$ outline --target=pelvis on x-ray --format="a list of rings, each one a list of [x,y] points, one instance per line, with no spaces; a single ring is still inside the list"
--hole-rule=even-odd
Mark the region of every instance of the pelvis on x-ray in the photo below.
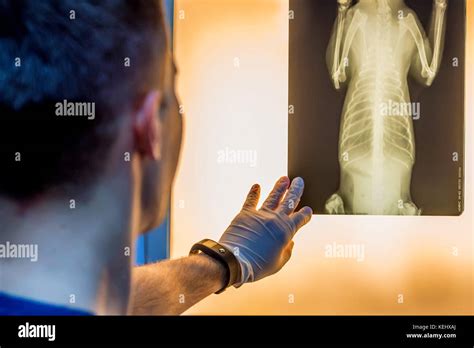
[[[420,118],[429,119],[428,108],[420,102],[412,100],[408,80],[413,80],[428,93],[436,81],[444,58],[445,35],[450,7],[447,0],[434,0],[431,4],[430,23],[425,30],[416,12],[403,0],[334,0],[332,5],[337,12],[337,18],[328,39],[325,59],[329,75],[316,77],[320,79],[329,77],[334,89],[339,90],[344,100],[338,111],[339,126],[337,159],[339,166],[339,186],[326,196],[323,209],[326,214],[413,215],[424,214],[424,205],[412,195],[412,179],[414,167],[418,160],[417,148],[419,140],[415,135],[414,125]],[[309,179],[298,167],[305,168],[292,158],[292,139],[290,139],[290,171]],[[463,149],[457,147],[444,149],[453,156]],[[452,181],[453,196],[457,195],[455,186],[458,182]],[[456,123],[456,115],[443,115]],[[324,185],[323,182],[312,181],[311,185]],[[290,138],[292,130],[292,119],[290,114]],[[437,163],[433,163],[432,171],[436,171]],[[292,85],[290,65],[290,90]],[[319,118],[318,114],[311,117]]]

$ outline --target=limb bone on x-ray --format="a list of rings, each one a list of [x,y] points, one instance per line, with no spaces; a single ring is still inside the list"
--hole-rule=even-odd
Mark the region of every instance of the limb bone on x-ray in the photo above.
[[[327,62],[335,89],[339,89],[347,82],[348,88],[342,113],[339,140],[340,189],[327,200],[325,210],[330,214],[411,215],[421,215],[421,209],[412,201],[410,189],[412,170],[415,160],[415,144],[413,124],[415,105],[411,103],[407,80],[409,73],[425,86],[431,85],[439,69],[443,48],[447,0],[434,0],[430,35],[428,39],[414,11],[407,7],[403,0],[361,0],[353,6],[352,0],[338,0],[338,14],[327,53]]]

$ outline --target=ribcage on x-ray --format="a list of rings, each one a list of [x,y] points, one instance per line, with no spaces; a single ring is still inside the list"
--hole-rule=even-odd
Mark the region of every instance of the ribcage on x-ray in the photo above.
[[[342,166],[348,166],[355,161],[369,156],[375,161],[382,163],[386,159],[391,159],[399,162],[408,168],[414,163],[414,143],[412,128],[411,114],[390,114],[390,105],[402,105],[410,103],[407,91],[407,76],[401,76],[400,72],[405,70],[401,63],[400,53],[393,42],[398,42],[400,33],[396,27],[377,25],[377,41],[369,40],[366,27],[362,27],[357,41],[358,45],[354,45],[352,49],[353,61],[361,62],[361,66],[355,69],[356,73],[351,82],[350,92],[347,96],[340,138],[340,152],[347,156]]]

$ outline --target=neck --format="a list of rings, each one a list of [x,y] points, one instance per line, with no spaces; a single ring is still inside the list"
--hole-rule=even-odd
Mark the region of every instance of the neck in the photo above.
[[[37,246],[37,261],[32,258],[22,258],[3,256],[0,260],[1,275],[0,290],[14,295],[90,311],[97,313],[105,312],[109,314],[126,312],[130,282],[130,272],[133,254],[133,249],[131,231],[133,227],[131,190],[125,189],[132,186],[123,183],[130,182],[129,173],[119,170],[102,185],[98,185],[86,195],[75,196],[50,197],[39,200],[27,208],[22,207],[10,201],[0,199],[0,220],[2,224],[2,232],[0,236],[0,244]]]

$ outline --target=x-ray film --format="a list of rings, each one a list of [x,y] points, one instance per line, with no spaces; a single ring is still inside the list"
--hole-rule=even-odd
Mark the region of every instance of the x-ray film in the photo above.
[[[463,212],[464,194],[464,126],[465,0],[317,0],[290,0],[289,146],[289,176],[303,176],[307,185],[302,203],[311,206],[316,213],[362,215],[459,215]]]

